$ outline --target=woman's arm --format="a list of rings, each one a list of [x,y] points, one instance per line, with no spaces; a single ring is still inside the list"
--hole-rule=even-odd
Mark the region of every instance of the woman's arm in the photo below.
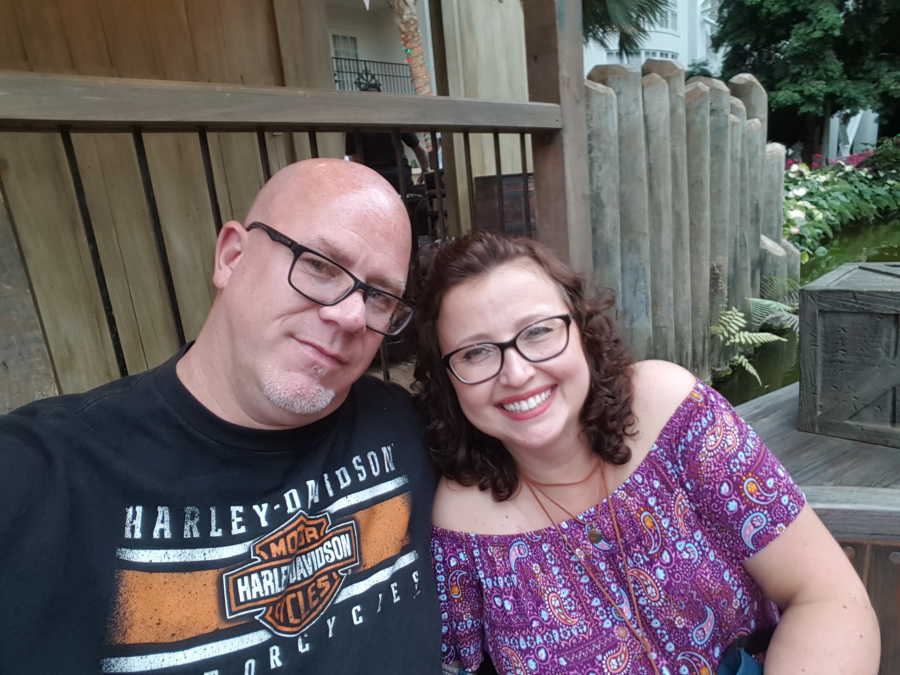
[[[880,635],[877,620],[864,587],[846,556],[809,505],[805,505],[793,523],[759,553],[745,561],[745,567],[767,596],[782,608],[782,616],[766,654],[765,675],[806,673],[812,675],[831,673],[870,675],[877,673],[880,657]]]

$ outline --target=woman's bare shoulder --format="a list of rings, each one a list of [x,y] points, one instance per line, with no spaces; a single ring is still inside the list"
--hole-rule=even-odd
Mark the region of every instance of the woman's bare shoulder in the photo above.
[[[660,360],[648,360],[639,362],[634,365],[632,377],[633,391],[633,411],[638,421],[638,435],[654,438],[695,386],[697,379],[691,372],[674,363]]]
[[[668,403],[672,404],[672,412],[680,404],[693,388],[697,380],[695,375],[678,364],[661,360],[647,360],[634,363],[632,378],[635,400],[648,401],[655,405]]]
[[[516,531],[516,527],[521,527],[521,515],[510,501],[499,502],[494,499],[490,490],[480,490],[477,485],[465,486],[443,477],[439,482],[435,497],[432,515],[433,524],[443,529],[482,534],[503,534]]]
[[[489,491],[481,491],[477,485],[464,486],[443,476],[439,481],[435,496],[432,514],[433,524],[444,529],[464,531],[471,531],[470,526],[471,516],[481,510],[489,503],[493,502]]]

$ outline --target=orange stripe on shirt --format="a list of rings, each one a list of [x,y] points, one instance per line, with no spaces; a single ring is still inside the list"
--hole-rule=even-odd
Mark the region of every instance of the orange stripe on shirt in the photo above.
[[[246,617],[229,620],[224,616],[221,576],[226,569],[184,572],[153,572],[121,569],[117,573],[117,595],[113,612],[109,620],[108,639],[112,645],[160,643],[172,643],[248,622]],[[360,536],[360,564],[353,573],[365,571],[398,554],[409,543],[408,528],[412,500],[407,492],[353,514]],[[351,575],[345,583],[353,583]]]

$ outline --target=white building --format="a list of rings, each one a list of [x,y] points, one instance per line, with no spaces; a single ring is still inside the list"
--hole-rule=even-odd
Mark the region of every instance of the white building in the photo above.
[[[376,82],[386,92],[400,94],[415,94],[409,75],[409,68],[392,11],[388,6],[387,0],[369,0],[367,9],[364,0],[329,0],[326,4],[326,16],[336,88],[340,90],[358,90],[367,78]],[[433,73],[433,63],[428,6],[427,0],[416,0],[424,49],[431,73]]]
[[[642,45],[640,55],[625,57],[619,55],[617,36],[613,35],[608,39],[609,44],[607,48],[592,40],[585,47],[584,58],[585,74],[596,64],[627,63],[640,64],[649,58],[673,60],[686,67],[693,62],[705,60],[713,74],[717,74],[720,67],[720,56],[711,48],[711,37],[716,27],[717,0],[673,0],[664,20],[649,29],[649,36]]]
[[[864,110],[851,117],[845,123],[840,114],[834,115],[829,121],[826,131],[824,147],[826,158],[830,161],[852,154],[874,149],[878,139],[878,115],[870,110]]]
[[[385,0],[369,0],[368,11],[363,0],[328,0],[326,12],[337,88],[347,90],[358,89],[356,79],[361,68],[367,68],[375,73],[384,90],[396,93],[413,93],[408,78],[408,68],[391,12]],[[639,56],[619,57],[617,35],[609,36],[609,48],[592,41],[585,46],[584,55],[585,74],[595,65],[628,62],[638,64],[649,58],[671,59],[686,67],[693,62],[705,60],[713,73],[717,74],[720,67],[719,54],[711,49],[711,37],[714,31],[718,0],[674,0],[664,20],[650,29]],[[416,0],[425,51],[433,73],[428,5],[428,0]],[[462,10],[474,14],[472,7],[460,6],[457,0],[445,3],[444,11],[453,14]],[[520,41],[519,27],[514,24],[508,27],[510,38]],[[508,14],[503,8],[494,7],[486,16]],[[502,92],[506,98],[509,92]]]

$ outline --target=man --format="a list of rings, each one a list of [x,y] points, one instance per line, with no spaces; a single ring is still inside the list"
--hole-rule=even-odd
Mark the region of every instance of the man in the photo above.
[[[213,280],[217,294],[197,341],[159,368],[77,395],[39,401],[0,418],[0,531],[4,537],[0,561],[0,673],[134,672],[210,674],[420,672],[438,667],[440,631],[428,549],[433,477],[422,442],[420,423],[401,388],[363,375],[384,335],[400,331],[412,311],[402,300],[410,252],[409,222],[403,204],[389,184],[365,166],[321,158],[292,165],[277,173],[260,191],[244,223],[225,223],[216,244]]]

